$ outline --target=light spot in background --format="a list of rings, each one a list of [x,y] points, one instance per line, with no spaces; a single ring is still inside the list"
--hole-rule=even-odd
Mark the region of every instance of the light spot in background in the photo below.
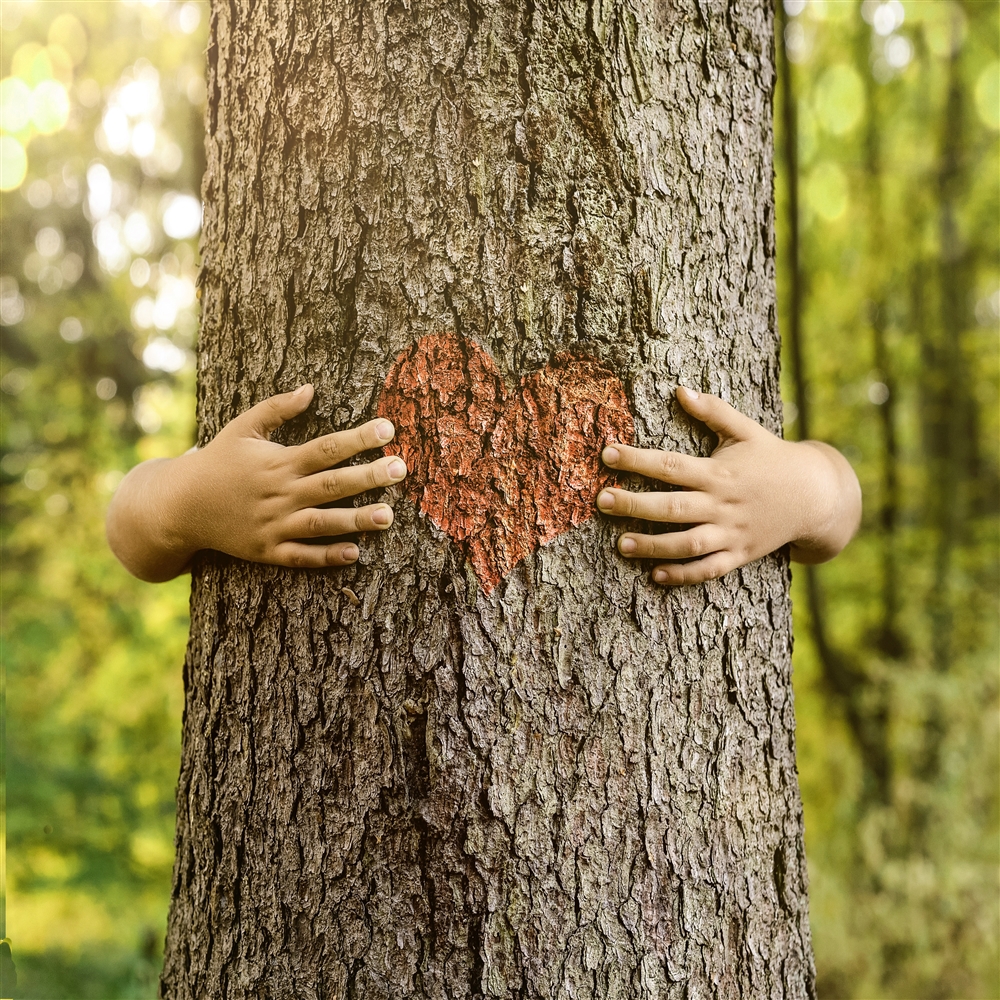
[[[135,78],[125,83],[116,93],[112,101],[131,118],[138,118],[156,113],[160,110],[159,73],[145,60],[138,60],[135,65]]]
[[[889,66],[896,70],[900,70],[906,67],[912,59],[913,50],[912,45],[906,37],[898,35],[892,35],[886,41],[884,52],[885,59]]]
[[[9,133],[18,133],[25,129],[30,124],[32,109],[32,91],[24,81],[16,77],[8,77],[0,81],[0,129]]]
[[[174,326],[178,312],[178,305],[174,297],[165,289],[161,289],[154,303],[152,316],[154,326],[159,329],[165,331],[170,329]]]
[[[995,130],[1000,130],[1000,61],[994,60],[983,69],[977,79],[975,87],[975,100],[977,112],[983,123]]]
[[[162,218],[164,232],[173,239],[184,239],[189,238],[197,234],[201,226],[201,203],[191,195],[166,195]]]
[[[60,516],[66,513],[69,509],[69,502],[64,495],[57,493],[49,496],[45,501],[44,506],[47,514],[51,516]]]
[[[84,263],[82,257],[72,251],[65,255],[59,265],[59,268],[65,283],[69,285],[75,284],[82,276],[84,268]]]
[[[22,45],[14,52],[11,62],[11,72],[13,76],[19,77],[31,87],[53,77],[55,69],[49,53],[46,48],[35,42],[29,42]]]
[[[7,326],[12,326],[18,323],[25,317],[25,302],[19,292],[18,284],[15,278],[8,276],[3,276],[0,280],[0,325]]]
[[[1000,288],[991,294],[980,298],[976,303],[974,312],[978,324],[982,326],[993,326],[1000,318]]]
[[[819,164],[810,172],[805,185],[807,200],[816,213],[827,221],[834,221],[842,216],[846,210],[848,202],[848,190],[847,181],[843,171],[838,164],[828,161]]]
[[[870,383],[867,390],[867,395],[870,402],[875,405],[882,405],[888,401],[890,394],[889,390],[886,384],[880,381]]]
[[[860,76],[854,68],[845,62],[829,67],[817,81],[813,102],[818,120],[825,129],[835,135],[843,135],[855,127],[860,120],[864,106],[864,86]]]
[[[56,80],[46,80],[36,86],[32,94],[32,123],[39,133],[46,135],[54,134],[65,126],[69,118],[70,106],[69,96],[64,86]]]
[[[23,368],[17,367],[6,373],[0,381],[0,389],[7,394],[17,396],[27,387],[30,382],[30,372]]]
[[[151,269],[149,263],[145,259],[140,257],[133,261],[129,271],[129,275],[132,285],[138,288],[145,286],[149,281],[151,273]]]
[[[207,86],[205,80],[199,75],[194,75],[189,80],[185,88],[185,93],[191,105],[200,106],[204,104],[207,96]]]
[[[783,4],[786,14],[790,17],[796,17],[806,8],[806,0],[784,0]]]
[[[783,419],[784,426],[792,426],[796,421],[799,413],[797,405],[791,401],[783,401],[784,421]]]
[[[61,250],[63,245],[63,238],[61,233],[53,227],[44,227],[38,231],[35,240],[35,245],[37,250],[43,257],[50,258],[57,256]]]
[[[189,2],[181,6],[178,16],[178,24],[180,28],[184,33],[189,34],[193,33],[197,28],[201,21],[201,11],[199,5],[195,3]]]
[[[142,211],[136,210],[128,214],[125,221],[123,231],[126,244],[134,253],[141,254],[145,253],[152,247],[153,238],[148,219]]]
[[[29,184],[24,192],[24,196],[31,207],[40,210],[46,207],[51,203],[52,197],[52,187],[45,179],[36,179]]]
[[[101,89],[97,81],[91,78],[85,78],[77,83],[75,89],[76,98],[81,105],[88,108],[93,108],[97,106],[101,98]]]
[[[23,482],[26,488],[33,491],[38,491],[44,488],[48,481],[48,475],[45,470],[37,468],[31,468],[26,471],[23,478]]]
[[[16,189],[24,180],[27,170],[27,156],[24,148],[18,140],[12,136],[4,135],[0,137],[0,191],[8,191]]]
[[[6,2],[3,11],[3,16],[0,20],[0,25],[5,30],[11,31],[15,30],[20,26],[23,15],[21,5],[16,3]]]
[[[868,8],[870,22],[876,33],[882,36],[887,36],[901,26],[905,17],[905,11],[900,0],[889,0],[885,3],[880,3]],[[863,7],[863,17],[866,11]]]
[[[815,31],[808,28],[798,21],[793,21],[785,27],[785,39],[786,47],[790,61],[798,65],[807,61],[812,52],[815,38]]]
[[[150,121],[140,121],[135,127],[132,132],[130,145],[133,153],[137,158],[144,158],[149,156],[153,153],[156,142],[156,129]]]
[[[61,290],[64,284],[64,279],[61,269],[51,264],[45,264],[41,269],[36,280],[41,292],[46,295],[52,295]]]
[[[180,168],[183,162],[183,153],[180,146],[174,142],[167,142],[160,149],[157,155],[157,163],[160,173],[167,175],[175,174]]]
[[[59,329],[60,336],[66,343],[76,343],[83,339],[84,335],[84,329],[80,320],[74,316],[67,316],[61,321]]]
[[[121,471],[116,469],[100,474],[97,478],[99,488],[108,493],[113,493],[121,483],[125,474]]]
[[[162,428],[162,419],[154,407],[147,401],[140,397],[133,407],[133,418],[138,426],[147,434],[155,434]]]
[[[88,206],[91,217],[94,221],[102,220],[110,211],[112,202],[113,190],[111,175],[107,168],[102,163],[94,163],[87,170],[88,196]]]
[[[101,266],[110,274],[117,275],[127,268],[132,257],[122,241],[122,222],[118,214],[112,214],[98,222],[93,231],[93,242],[98,251]]]
[[[57,46],[67,53],[74,65],[79,65],[83,60],[87,51],[87,34],[81,22],[71,14],[62,14],[55,18],[48,29],[48,40],[50,45]]]
[[[153,317],[154,305],[153,299],[148,296],[143,296],[136,301],[131,310],[131,318],[134,327],[139,330],[149,329],[154,323]]]
[[[103,377],[97,383],[95,389],[96,395],[102,400],[107,401],[113,398],[117,393],[117,384],[115,380],[109,377]]]
[[[104,142],[109,150],[116,155],[123,155],[129,150],[130,134],[128,117],[122,109],[112,105],[106,111],[103,117],[101,127],[103,131]]]
[[[150,341],[143,352],[142,359],[147,368],[172,373],[182,370],[187,361],[187,353],[166,337],[157,337]]]
[[[28,456],[12,452],[7,452],[0,461],[0,471],[14,478],[20,477],[28,460]]]

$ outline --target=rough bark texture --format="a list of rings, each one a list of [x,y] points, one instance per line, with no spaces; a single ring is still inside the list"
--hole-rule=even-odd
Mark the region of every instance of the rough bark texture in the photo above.
[[[718,392],[773,429],[780,426],[775,312],[770,97],[773,81],[771,14],[766,1],[443,0],[360,3],[324,0],[218,3],[212,11],[199,403],[201,440],[263,396],[312,380],[318,399],[310,414],[282,430],[289,443],[390,410],[423,464],[406,487],[385,491],[397,514],[392,531],[363,541],[358,567],[302,573],[205,556],[194,574],[175,877],[161,994],[170,999],[363,997],[811,997],[813,993],[800,803],[795,769],[787,563],[776,555],[700,587],[665,591],[614,552],[618,527],[579,509],[596,490],[601,435],[633,433],[638,444],[708,452],[712,437],[678,412],[671,395],[678,381]],[[447,472],[436,519],[434,463],[485,423],[443,417],[480,412],[483,383],[492,385],[490,438]],[[502,455],[545,487],[526,491],[530,517],[505,493]],[[459,380],[444,389],[413,372],[440,347]],[[553,453],[539,425],[570,443]],[[583,470],[560,481],[557,458]],[[496,429],[507,416],[519,429],[504,438]]]

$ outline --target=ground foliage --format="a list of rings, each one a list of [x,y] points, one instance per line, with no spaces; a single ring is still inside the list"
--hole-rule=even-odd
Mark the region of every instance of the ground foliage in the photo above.
[[[779,277],[787,355],[797,328],[799,366],[786,356],[786,434],[809,433],[836,443],[858,468],[867,500],[863,532],[844,554],[812,577],[795,572],[798,735],[820,997],[998,997],[997,507],[998,126],[997,4],[991,2],[841,3],[788,0],[777,26],[792,116],[778,93]],[[7,100],[24,94],[5,85],[2,126],[27,154],[24,182],[2,194],[2,331],[3,637],[7,687],[7,929],[19,969],[19,997],[154,997],[169,890],[187,600],[186,579],[156,588],[131,580],[103,545],[103,512],[122,472],[139,459],[183,450],[192,440],[195,245],[182,196],[199,192],[206,5],[190,3],[15,3],[4,0],[0,71],[39,95],[35,119]],[[793,255],[791,203],[798,199],[798,253]],[[10,144],[4,146],[4,177],[19,164]]]

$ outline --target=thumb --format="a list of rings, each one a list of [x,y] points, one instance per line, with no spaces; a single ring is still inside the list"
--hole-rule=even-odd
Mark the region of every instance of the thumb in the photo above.
[[[705,424],[721,438],[744,440],[750,437],[762,427],[754,421],[741,413],[717,396],[683,387],[678,387],[676,393],[678,400],[685,411]]]
[[[243,432],[266,437],[285,422],[303,412],[312,400],[314,393],[312,384],[305,384],[294,391],[271,396],[247,410],[237,418]]]

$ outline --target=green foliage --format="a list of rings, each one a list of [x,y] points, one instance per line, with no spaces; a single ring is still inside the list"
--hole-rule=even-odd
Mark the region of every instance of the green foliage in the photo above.
[[[856,466],[866,494],[864,530],[843,555],[815,574],[817,600],[810,602],[805,570],[795,570],[798,743],[812,886],[812,920],[822,998],[1000,997],[998,962],[998,469],[998,101],[997,6],[991,3],[787,1],[786,40],[797,121],[802,343],[808,399],[797,398],[789,377],[786,398],[808,408],[811,435],[835,442]],[[8,701],[8,921],[23,997],[153,997],[169,892],[188,581],[153,588],[128,578],[103,544],[103,512],[121,474],[138,460],[187,448],[193,432],[194,247],[183,224],[202,169],[200,140],[205,6],[191,3],[11,3],[4,1],[2,42],[0,102],[3,243],[0,252],[2,341],[3,635]],[[791,330],[790,175],[778,156],[779,276],[783,332]],[[23,96],[42,86],[37,118],[24,112]],[[788,406],[786,433],[797,433],[796,407]]]
[[[812,926],[822,998],[1000,997],[998,958],[998,599],[997,326],[1000,302],[997,116],[986,97],[997,67],[998,5],[969,3],[787,3],[778,41],[787,45],[797,119],[802,343],[807,400],[793,390],[794,359],[786,357],[788,434],[796,435],[798,407],[808,407],[811,436],[830,440],[852,460],[862,484],[866,509],[861,534],[836,561],[815,571],[818,601],[810,602],[807,571],[797,567],[794,576],[798,750],[811,881]],[[792,330],[790,177],[783,157],[779,177],[779,275],[783,332]],[[789,136],[779,113],[778,158]]]
[[[142,458],[184,450],[193,438],[194,247],[174,204],[190,213],[199,184],[204,11],[196,5],[3,4],[3,96],[48,84],[70,98],[65,124],[43,132],[3,104],[0,125],[27,150],[25,179],[2,197],[2,372],[3,652],[7,686],[7,924],[19,977],[17,997],[154,997],[173,859],[174,798],[182,705],[181,670],[187,627],[187,580],[154,589],[129,577],[108,552],[102,529],[107,503],[124,471]]]

